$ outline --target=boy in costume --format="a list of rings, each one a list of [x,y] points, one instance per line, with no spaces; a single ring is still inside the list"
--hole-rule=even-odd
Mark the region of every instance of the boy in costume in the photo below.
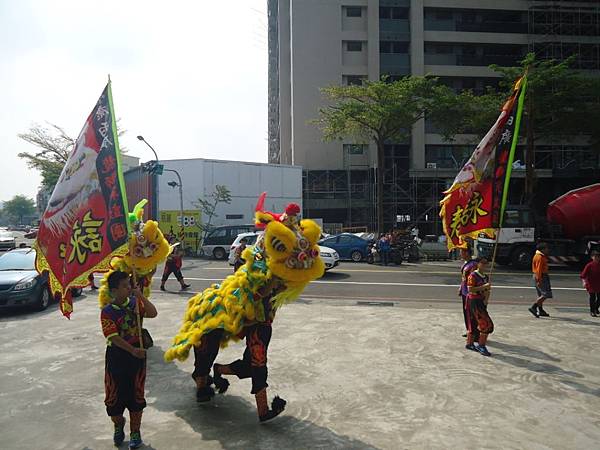
[[[549,276],[548,261],[548,245],[545,243],[541,243],[537,245],[537,249],[532,261],[532,267],[533,277],[538,297],[536,301],[528,310],[537,318],[542,317],[549,317],[549,315],[543,308],[544,300],[553,298],[553,295]]]
[[[467,303],[468,320],[469,325],[467,335],[466,349],[478,351],[485,356],[492,356],[486,346],[488,334],[493,333],[494,325],[487,310],[487,305],[489,297],[491,286],[489,282],[489,278],[486,273],[488,262],[484,257],[477,260],[477,268],[469,275],[467,283],[468,288]],[[475,338],[478,333],[478,346],[474,345]]]
[[[124,427],[125,423],[124,410],[128,408],[130,417],[130,434],[129,448],[139,448],[142,444],[140,429],[143,409],[146,405],[144,390],[146,371],[146,351],[140,347],[140,335],[141,323],[138,325],[138,318],[146,317],[151,318],[158,316],[154,305],[143,296],[139,288],[132,289],[129,274],[121,271],[112,271],[106,280],[111,299],[110,303],[102,308],[100,319],[103,333],[107,341],[105,361],[105,400],[106,410],[114,425],[113,443],[119,447],[125,439]]]
[[[461,283],[459,289],[458,294],[462,299],[462,306],[465,328],[468,332],[469,327],[468,322],[467,306],[466,303],[468,292],[468,288],[467,284],[469,275],[477,268],[477,263],[474,259],[473,261],[471,251],[469,248],[460,248],[460,254],[464,261],[464,263],[461,268]],[[475,340],[479,337],[478,336],[474,336]]]

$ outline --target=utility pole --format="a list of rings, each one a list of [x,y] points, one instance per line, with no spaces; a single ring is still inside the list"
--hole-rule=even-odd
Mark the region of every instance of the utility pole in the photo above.
[[[179,188],[180,211],[180,218],[181,234],[183,235],[182,240],[185,236],[184,225],[184,216],[183,201],[183,197],[182,180],[180,175],[177,170],[171,169],[164,169],[164,171],[173,172],[178,177],[178,182],[170,182],[167,184],[174,188],[176,184]]]

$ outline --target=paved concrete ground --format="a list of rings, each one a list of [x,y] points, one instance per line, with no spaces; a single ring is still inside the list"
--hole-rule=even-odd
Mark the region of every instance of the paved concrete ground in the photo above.
[[[279,311],[269,352],[270,394],[280,394],[289,402],[285,414],[272,423],[258,425],[249,380],[233,380],[230,390],[207,405],[196,404],[191,376],[192,361],[165,364],[161,356],[178,328],[189,295],[157,292],[152,294],[160,317],[146,321],[157,346],[150,350],[143,435],[149,449],[202,449],[451,449],[583,449],[598,448],[600,437],[600,354],[597,347],[600,319],[590,318],[583,306],[548,306],[551,319],[533,319],[521,306],[497,304],[490,307],[497,330],[489,341],[492,359],[464,350],[460,313],[455,304],[411,301],[387,303],[394,306],[362,306],[341,297],[337,300],[309,297]],[[54,308],[42,313],[1,313],[0,318],[0,425],[2,449],[112,449],[112,428],[103,408],[103,341],[100,330],[96,300],[90,297],[77,300],[72,321],[61,318]],[[221,352],[218,361],[227,362],[240,356],[244,347],[239,343]],[[358,284],[356,296],[369,296]],[[194,280],[195,289],[206,285]],[[449,298],[456,290],[447,288]]]

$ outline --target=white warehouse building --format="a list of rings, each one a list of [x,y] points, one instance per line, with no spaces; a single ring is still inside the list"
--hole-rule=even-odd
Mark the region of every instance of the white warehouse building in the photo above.
[[[259,196],[263,191],[268,193],[264,208],[273,211],[282,211],[288,203],[294,202],[302,206],[302,167],[298,166],[208,159],[191,159],[161,160],[164,170],[163,174],[157,177],[158,212],[180,211],[180,198],[177,177],[171,170],[177,171],[181,178],[182,185],[183,211],[198,211],[198,198],[209,200],[217,185],[224,185],[229,189],[231,196],[231,203],[218,203],[212,222],[212,226],[248,224],[253,223],[254,209]]]

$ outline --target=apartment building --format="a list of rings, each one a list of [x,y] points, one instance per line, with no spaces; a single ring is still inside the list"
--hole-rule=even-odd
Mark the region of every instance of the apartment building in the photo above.
[[[365,79],[376,80],[385,74],[392,79],[408,75],[432,74],[456,90],[471,89],[476,92],[498,84],[498,75],[488,68],[489,64],[512,66],[533,50],[539,57],[560,59],[577,53],[576,68],[600,73],[600,1],[484,0],[268,0],[269,36],[269,162],[303,166],[304,213],[338,227],[373,227],[376,219],[374,187],[376,158],[374,146],[351,141],[323,142],[320,130],[312,123],[324,101],[319,89],[331,85],[361,83]],[[441,232],[436,209],[442,192],[471,153],[474,146],[467,135],[449,145],[424,119],[413,126],[410,141],[386,145],[384,169],[385,190],[384,203],[386,227],[401,222],[418,222],[421,228],[433,233]],[[540,181],[552,179],[548,187],[552,194],[598,176],[599,158],[584,142],[549,144],[536,146],[536,174]],[[517,169],[514,176],[521,177],[525,174]]]

